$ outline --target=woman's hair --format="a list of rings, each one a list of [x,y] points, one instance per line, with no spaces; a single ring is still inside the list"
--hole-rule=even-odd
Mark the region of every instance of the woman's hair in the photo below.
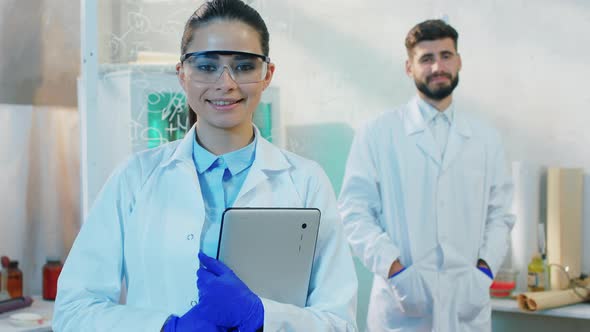
[[[194,31],[199,27],[216,20],[233,20],[240,21],[248,25],[258,32],[260,36],[261,47],[264,55],[269,56],[269,33],[264,21],[258,12],[254,9],[240,0],[213,0],[206,2],[198,8],[188,20],[185,26],[181,44],[181,54],[185,54],[189,45],[193,38]]]
[[[239,21],[248,25],[258,32],[260,39],[263,55],[269,56],[269,33],[266,24],[258,12],[247,4],[240,0],[214,0],[206,2],[198,8],[188,20],[185,26],[181,44],[181,54],[187,53],[188,45],[192,42],[194,35],[194,31],[200,27],[214,21],[220,20],[235,21]],[[196,121],[196,113],[189,107],[188,113],[189,125],[191,128]]]

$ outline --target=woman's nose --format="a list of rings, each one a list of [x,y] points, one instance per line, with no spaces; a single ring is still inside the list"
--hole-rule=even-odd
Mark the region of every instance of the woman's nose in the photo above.
[[[238,85],[237,84],[233,78],[228,68],[224,67],[223,71],[220,76],[216,82],[216,85],[218,89],[229,89],[234,88]]]

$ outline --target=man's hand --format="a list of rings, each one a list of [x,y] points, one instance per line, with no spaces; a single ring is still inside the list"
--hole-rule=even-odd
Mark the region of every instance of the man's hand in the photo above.
[[[477,268],[482,272],[488,276],[489,278],[493,280],[494,278],[493,273],[492,273],[490,268],[486,262],[484,260],[480,259],[479,259],[477,263]]]
[[[216,325],[231,328],[238,327],[239,331],[244,332],[254,332],[263,326],[264,318],[264,311],[261,299],[246,286],[234,273],[234,272],[221,262],[200,252],[199,255],[201,266],[197,272],[198,279],[197,284],[199,291],[199,302],[194,308],[200,313],[201,317],[211,322]]]
[[[483,267],[489,269],[490,269],[490,268],[486,262],[482,259],[479,259],[477,263],[478,268],[479,267]]]
[[[394,276],[405,269],[405,268],[399,261],[399,259],[396,259],[392,264],[389,270],[388,277],[389,278],[393,277]]]

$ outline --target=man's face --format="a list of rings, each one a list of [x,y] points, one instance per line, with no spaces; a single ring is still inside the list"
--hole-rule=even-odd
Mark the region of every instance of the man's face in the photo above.
[[[454,42],[450,37],[432,41],[424,41],[420,42],[412,49],[410,57],[406,62],[406,73],[413,79],[418,90],[427,98],[437,101],[441,100],[449,96],[457,85],[459,80],[458,74],[461,68],[461,59],[455,48]]]

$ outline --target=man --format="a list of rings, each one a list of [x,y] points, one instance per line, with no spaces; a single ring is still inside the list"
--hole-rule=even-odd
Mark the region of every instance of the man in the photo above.
[[[406,38],[407,54],[406,73],[414,80],[418,95],[398,109],[386,112],[369,122],[357,132],[350,151],[339,204],[347,236],[355,254],[375,274],[367,320],[368,331],[491,331],[491,313],[488,288],[506,253],[508,237],[515,219],[508,212],[511,203],[512,187],[505,165],[504,153],[498,132],[471,115],[469,110],[454,104],[452,94],[458,83],[462,60],[457,51],[458,35],[454,28],[440,20],[429,20],[412,27]]]

